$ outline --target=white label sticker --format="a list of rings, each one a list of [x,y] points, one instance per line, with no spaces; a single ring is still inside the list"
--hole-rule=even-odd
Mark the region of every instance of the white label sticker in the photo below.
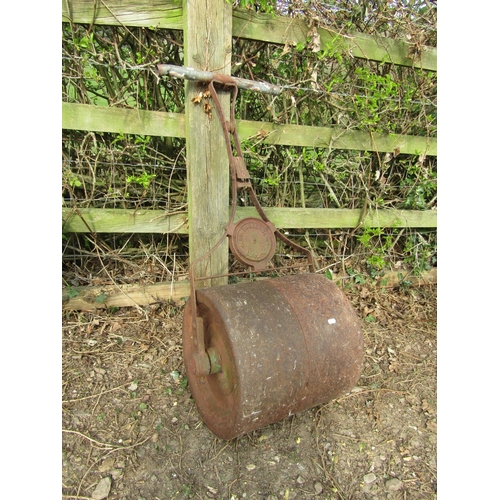
[[[336,319],[335,318],[331,318],[329,319],[328,320],[328,324],[334,324],[336,323]]]

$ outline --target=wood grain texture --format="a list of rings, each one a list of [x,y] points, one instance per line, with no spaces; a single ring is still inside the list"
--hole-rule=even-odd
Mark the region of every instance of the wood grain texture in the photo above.
[[[162,28],[183,30],[183,12],[181,0],[148,0],[147,2],[134,0],[98,0],[94,1],[84,0],[62,0],[62,21],[75,23],[120,26]]]
[[[340,127],[320,127],[288,124],[284,125],[246,120],[236,120],[236,127],[240,140],[252,138],[268,144],[367,151],[392,152],[397,148],[401,154],[425,154],[431,156],[437,156],[437,139],[411,135],[372,133]],[[120,108],[108,108],[84,104],[62,103],[62,127],[66,129],[118,133],[125,133],[169,137],[186,137],[185,115],[178,113],[167,113],[155,111],[135,110]],[[195,135],[209,129],[215,137],[215,131],[220,125],[216,116],[210,120],[201,109],[202,105],[194,105],[190,103],[188,108],[196,107],[201,113],[199,118],[200,122],[192,126],[198,128]],[[222,155],[227,161],[227,155],[224,148]],[[201,122],[205,123],[205,128],[201,127]]]
[[[328,47],[334,47],[338,50],[344,50],[352,56],[359,58],[390,63],[398,65],[414,67],[437,72],[437,48],[425,46],[418,46],[414,43],[355,32],[344,34],[318,27],[317,31],[320,38],[320,49],[324,50]],[[308,26],[306,20],[255,12],[248,10],[234,9],[233,14],[233,36],[263,41],[282,45],[288,43],[292,45],[298,43],[306,43],[311,30]]]
[[[186,129],[186,155],[188,183],[189,235],[190,262],[199,261],[194,267],[194,277],[221,275],[227,273],[228,265],[228,242],[225,240],[209,255],[224,234],[225,228],[228,221],[227,210],[229,203],[229,163],[221,124],[214,108],[209,114],[202,104],[194,100],[201,90],[197,82],[185,81],[186,107],[185,115]],[[185,66],[205,71],[211,71],[223,74],[230,74],[232,42],[231,33],[232,22],[231,5],[224,0],[184,0]],[[200,287],[226,284],[227,278],[220,278],[196,283]],[[229,95],[224,95],[220,92],[221,103],[227,117],[229,112]]]
[[[98,132],[121,133],[169,137],[185,137],[185,119],[184,114],[113,107],[104,107],[85,104],[67,103],[62,102],[62,129],[93,131]]]
[[[181,301],[188,298],[190,294],[189,281],[179,281],[153,284],[144,286],[138,285],[113,285],[81,287],[74,287],[62,291],[62,304],[63,310],[76,310],[91,311],[113,307],[123,307],[142,306],[171,300],[176,301]],[[406,286],[425,286],[437,284],[437,268],[433,268],[417,276],[410,274],[406,271],[389,271],[382,277],[378,279],[375,285],[384,288],[392,288],[400,286],[401,278],[406,282]],[[332,279],[340,286],[352,280],[352,276],[344,275],[334,275]],[[245,281],[244,277],[241,281]]]
[[[142,285],[112,285],[81,287],[73,287],[62,291],[62,302],[63,310],[77,310],[92,311],[98,309],[103,309],[113,307],[127,307],[147,305],[158,302],[171,300],[178,301],[188,297],[190,293],[189,281],[167,282],[141,286]]]
[[[85,208],[76,210],[69,208],[62,208],[62,231],[68,233],[74,232],[81,233],[152,233],[165,234],[169,233],[182,234],[188,234],[188,222],[187,213],[169,214],[161,210],[147,210]]]
[[[160,210],[103,209],[95,208],[83,208],[76,211],[70,208],[63,208],[63,232],[69,233],[73,232],[84,233],[92,232],[99,233],[164,233],[187,234],[189,225],[187,214],[183,213],[169,214]],[[364,211],[357,209],[290,208],[289,208],[265,207],[266,214],[272,223],[279,229],[324,229],[355,228],[359,223]],[[378,210],[364,213],[363,226],[368,227],[405,228],[437,228],[437,210]],[[238,207],[235,216],[235,221],[248,217],[259,217],[257,210],[253,207]],[[228,221],[230,209],[226,207],[224,221]]]
[[[151,0],[146,3],[138,0],[99,0],[95,2],[87,0],[62,0],[62,21],[75,23],[171,29],[185,30],[184,9],[181,0]],[[428,46],[421,46],[410,41],[396,40],[380,36],[374,36],[356,32],[342,34],[323,28],[318,28],[321,51],[332,46],[345,51],[354,57],[405,66],[409,66],[431,71],[437,71],[437,48]],[[254,12],[246,9],[234,9],[231,14],[232,30],[233,36],[283,45],[287,43],[293,44],[306,42],[310,30],[305,20]],[[202,16],[204,7],[200,2],[198,11]]]

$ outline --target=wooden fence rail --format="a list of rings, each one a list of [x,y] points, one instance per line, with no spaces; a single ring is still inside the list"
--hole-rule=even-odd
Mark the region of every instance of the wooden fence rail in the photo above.
[[[184,30],[184,12],[182,0],[153,0],[146,3],[135,0],[112,0],[92,2],[85,0],[62,0],[62,21],[86,24],[155,28]],[[415,43],[359,33],[339,34],[323,28],[318,28],[317,32],[320,38],[320,50],[335,43],[339,48],[345,49],[354,57],[376,61],[389,62],[393,64],[414,67],[437,72],[437,49],[433,47],[420,46]],[[232,36],[284,45],[285,43],[294,44],[306,42],[311,29],[304,20],[253,12],[236,8],[232,14]]]
[[[437,228],[437,211],[401,210],[385,210],[367,211],[364,215],[362,209],[281,208],[271,207],[265,209],[266,214],[276,227],[284,229],[295,229],[354,228],[361,222],[363,226],[372,228],[376,227],[395,228]],[[82,208],[77,210],[69,208],[63,208],[63,232],[93,233],[131,233],[188,234],[188,213],[170,213],[160,210],[149,210]],[[258,217],[258,211],[252,207],[236,207],[235,222],[247,217]],[[226,219],[230,216],[228,210]]]
[[[74,287],[69,290],[64,290],[62,294],[62,305],[64,310],[91,310],[117,307],[144,306],[169,299],[176,301],[180,301],[189,297],[190,291],[189,281],[185,280],[159,283],[141,286],[137,285],[123,285],[118,287],[114,285],[83,287]],[[437,268],[433,268],[419,276],[403,276],[405,282],[411,282],[413,286],[433,285],[437,283]],[[401,279],[401,272],[392,271],[385,274],[383,278],[379,279],[377,285],[381,287],[392,288],[399,286]],[[332,277],[338,282],[347,281],[352,278],[342,275]]]
[[[63,232],[126,233],[168,233],[189,234],[189,252],[192,260],[202,255],[219,239],[227,217],[229,179],[226,152],[218,119],[210,121],[200,106],[187,106],[184,114],[69,103],[62,103],[62,129],[185,138],[187,147],[189,213],[168,213],[156,210],[82,209],[63,208]],[[184,65],[199,69],[227,72],[231,65],[231,39],[237,37],[284,45],[306,43],[311,35],[311,29],[304,20],[234,9],[224,0],[207,0],[203,2],[191,2],[187,0],[151,0],[147,2],[135,0],[62,0],[62,21],[82,24],[173,29],[184,31]],[[258,135],[264,143],[281,145],[383,152],[391,152],[397,149],[403,154],[437,156],[437,142],[435,138],[393,134],[377,134],[338,127],[319,127],[238,120],[236,126],[241,141]],[[353,228],[361,222],[371,227],[420,227],[433,228],[437,227],[437,211],[389,210],[369,211],[338,209],[308,209],[270,208],[265,211],[278,228]],[[347,51],[353,57],[433,71],[437,70],[437,50],[432,47],[422,47],[415,43],[358,33],[341,34],[324,28],[317,28],[314,34],[319,40],[320,50],[333,47]],[[196,270],[196,276],[214,276],[227,272],[228,248],[222,245],[217,254],[210,257],[209,268]],[[185,296],[188,289],[185,282],[154,287],[154,300]],[[127,296],[127,305],[153,300],[152,291],[136,291],[128,288],[119,290],[120,305]],[[66,307],[89,308],[112,305],[106,301],[95,302],[90,293],[85,300],[63,296]],[[242,207],[237,209],[236,219],[257,215],[254,208]],[[185,85],[186,103],[190,103],[196,89],[195,83],[187,81]],[[221,92],[222,106],[228,109],[229,96]],[[211,51],[203,51],[209,39]],[[110,297],[114,294],[109,291],[104,294]],[[80,298],[87,295],[81,290]]]
[[[372,133],[345,128],[338,126],[322,127],[241,120],[236,120],[236,126],[240,140],[256,137],[265,144],[368,151],[391,152],[398,149],[401,154],[425,154],[429,156],[437,156],[437,138],[396,134],[388,134]],[[95,106],[84,104],[62,103],[62,125],[63,129],[103,132],[186,138],[184,114],[121,108]],[[260,139],[265,134],[265,139]]]

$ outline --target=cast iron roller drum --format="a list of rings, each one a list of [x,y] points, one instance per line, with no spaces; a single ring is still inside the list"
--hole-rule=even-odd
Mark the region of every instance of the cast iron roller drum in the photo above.
[[[231,439],[348,393],[355,385],[361,375],[363,359],[363,341],[360,323],[353,308],[342,291],[333,283],[323,276],[310,273],[240,284],[201,289],[196,292],[198,336],[202,335],[206,355],[199,357],[193,326],[192,296],[187,302],[184,314],[183,333],[183,349],[187,375],[192,395],[203,421],[215,435],[223,439]]]

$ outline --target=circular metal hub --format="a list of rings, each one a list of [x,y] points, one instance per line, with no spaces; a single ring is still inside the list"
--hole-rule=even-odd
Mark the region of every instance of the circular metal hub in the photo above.
[[[274,255],[276,248],[275,227],[272,223],[256,218],[245,218],[227,228],[228,234],[230,238],[229,243],[232,252],[239,261],[251,267],[255,270],[262,270]]]

